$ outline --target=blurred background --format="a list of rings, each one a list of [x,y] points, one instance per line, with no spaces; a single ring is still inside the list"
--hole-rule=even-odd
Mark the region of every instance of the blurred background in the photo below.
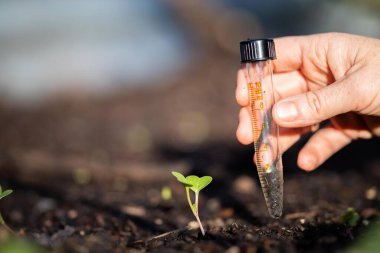
[[[50,231],[67,217],[58,209],[54,222],[44,216],[50,210],[68,203],[82,203],[84,198],[94,207],[94,201],[121,207],[122,212],[130,213],[148,219],[146,209],[153,213],[160,197],[160,188],[169,183],[178,195],[183,192],[169,173],[173,169],[188,173],[212,175],[216,182],[208,192],[216,205],[233,206],[248,223],[254,219],[251,214],[266,217],[267,211],[257,181],[257,173],[252,164],[252,147],[240,146],[235,137],[239,108],[235,102],[235,77],[239,66],[239,42],[248,38],[309,34],[334,31],[365,35],[380,38],[380,2],[376,0],[274,0],[270,1],[248,0],[145,0],[133,1],[111,0],[70,0],[64,1],[30,0],[0,1],[0,185],[15,188],[16,197],[6,207],[11,226],[33,228],[40,232],[42,222],[44,231]],[[285,212],[305,210],[314,205],[323,206],[326,202],[343,203],[342,211],[350,204],[362,207],[363,193],[357,189],[359,182],[364,190],[380,180],[378,151],[380,147],[378,140],[356,142],[329,160],[318,173],[325,173],[320,178],[302,174],[296,167],[296,156],[302,141],[284,155],[285,180]],[[172,225],[171,229],[188,223],[187,210],[182,213],[181,224]],[[251,193],[246,199],[239,201],[240,191]],[[165,225],[170,222],[164,209],[161,215]],[[376,171],[376,176],[366,177],[365,169]],[[342,177],[343,171],[357,174]],[[299,189],[303,189],[305,197],[300,198]],[[141,209],[130,209],[131,203]],[[330,192],[346,192],[338,196]],[[248,182],[248,188],[238,188]],[[232,195],[236,185],[237,194]]]
[[[238,59],[238,42],[249,37],[272,37],[336,31],[379,37],[379,1],[327,1],[309,0],[305,1],[293,0],[285,1],[277,0],[268,2],[239,0],[207,1],[148,1],[128,2],[116,0],[106,1],[55,1],[34,0],[30,1],[0,1],[0,74],[1,94],[5,97],[20,103],[41,101],[52,95],[62,91],[105,93],[129,89],[138,89],[171,83],[174,77],[179,78],[207,55],[210,49],[226,54],[232,54]],[[215,68],[219,64],[216,60],[209,68]]]
[[[234,159],[226,146],[247,151],[247,161],[244,166],[249,166],[251,151],[238,145],[235,136],[238,107],[234,101],[235,77],[239,65],[238,42],[247,38],[307,34],[333,31],[344,32],[380,37],[380,5],[378,1],[277,0],[268,2],[235,0],[211,1],[176,1],[172,0],[146,1],[95,0],[89,1],[57,1],[30,0],[26,1],[0,1],[0,94],[1,98],[0,117],[0,142],[3,164],[11,163],[23,170],[34,172],[31,168],[55,171],[59,168],[66,169],[99,170],[101,177],[109,168],[124,173],[133,173],[135,160],[138,165],[159,159],[166,161],[181,160],[199,150],[200,161],[205,161],[203,150],[221,150],[216,153],[221,164],[229,159]],[[201,163],[195,167],[202,168]]]
[[[234,103],[235,74],[239,66],[238,42],[247,38],[307,34],[333,31],[344,32],[380,37],[380,2],[373,0],[360,1],[278,0],[268,2],[235,0],[211,1],[177,1],[171,0],[149,1],[123,1],[117,0],[67,1],[22,0],[0,2],[0,85],[1,107],[0,146],[3,146],[4,159],[18,164],[22,167],[51,168],[53,163],[58,161],[59,167],[115,167],[119,161],[140,159],[146,162],[148,158],[157,154],[181,154],[176,152],[191,152],[205,146],[215,149],[226,144],[237,145],[234,134],[237,123],[238,106]]]
[[[234,133],[236,128],[238,107],[234,101],[235,77],[239,65],[238,42],[247,38],[307,34],[333,31],[344,32],[380,37],[380,5],[378,1],[362,1],[278,0],[269,2],[236,0],[212,1],[144,1],[97,0],[87,1],[57,1],[30,0],[26,1],[0,1],[0,88],[1,104],[0,143],[4,164],[13,163],[24,172],[19,174],[36,173],[33,169],[53,171],[62,170],[98,171],[101,179],[109,168],[117,173],[136,173],[135,166],[147,168],[150,161],[156,166],[159,159],[169,163],[177,161],[193,168],[209,167],[211,158],[206,155],[212,149],[220,165],[234,158],[226,147],[236,147],[237,152],[248,149],[237,144]],[[188,153],[195,164],[189,165],[186,160]],[[250,154],[244,166],[250,167]]]

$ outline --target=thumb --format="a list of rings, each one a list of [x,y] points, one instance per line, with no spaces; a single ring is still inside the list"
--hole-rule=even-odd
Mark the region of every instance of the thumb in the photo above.
[[[344,78],[343,80],[339,81],[315,91],[311,91],[283,99],[274,105],[272,113],[275,121],[282,127],[300,127],[309,126],[330,118],[334,116],[354,110],[357,108],[358,95],[355,91],[355,84],[348,78]]]

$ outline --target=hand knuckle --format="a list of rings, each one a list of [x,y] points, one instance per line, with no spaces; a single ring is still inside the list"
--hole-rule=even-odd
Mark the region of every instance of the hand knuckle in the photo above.
[[[306,94],[306,99],[309,107],[311,111],[314,115],[319,115],[321,112],[321,100],[319,95],[315,91],[311,91],[307,93]]]

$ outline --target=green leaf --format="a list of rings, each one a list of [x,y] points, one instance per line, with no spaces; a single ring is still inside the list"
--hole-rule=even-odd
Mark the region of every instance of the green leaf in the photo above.
[[[203,176],[205,177],[199,178],[200,177],[193,175],[191,175],[186,177],[186,182],[190,185],[192,185],[191,188],[194,192],[199,192],[208,185],[212,181],[212,177],[208,176]]]
[[[201,179],[197,176],[193,175],[190,175],[186,177],[186,181],[192,191],[193,190],[195,192],[199,192],[199,179]]]
[[[185,177],[180,173],[175,171],[170,172],[172,173],[172,175],[176,177],[178,181],[182,183],[187,185],[187,181]]]
[[[0,184],[0,196],[2,193],[2,188]]]
[[[6,190],[0,194],[0,199],[1,199],[9,195],[14,191],[9,189],[7,190]]]
[[[206,186],[212,182],[213,178],[210,176],[202,176],[204,177],[200,178],[199,183],[199,191],[206,187]]]
[[[348,209],[347,207],[346,213],[341,216],[340,219],[341,222],[351,227],[355,227],[356,226],[358,221],[360,218],[359,214],[351,207],[349,207]]]
[[[200,178],[199,177],[194,175],[190,175],[186,177],[180,173],[175,171],[172,171],[172,175],[176,177],[178,181],[186,185],[186,187],[188,187],[195,192],[199,192],[209,184],[211,183],[212,179],[212,177],[208,176],[204,176]]]

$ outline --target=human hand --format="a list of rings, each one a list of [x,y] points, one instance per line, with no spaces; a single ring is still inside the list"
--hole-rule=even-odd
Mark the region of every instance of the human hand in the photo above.
[[[301,135],[311,131],[315,132],[299,153],[298,160],[298,167],[308,171],[314,170],[332,155],[352,141],[358,139],[368,139],[374,136],[380,136],[380,40],[366,37],[337,33],[328,33],[308,36],[288,37],[275,39],[277,59],[273,61],[274,73],[273,77],[276,102],[272,111],[273,118],[280,127],[280,144],[282,153],[300,139]],[[239,124],[236,135],[239,141],[244,144],[251,144],[253,139],[249,111],[249,104],[246,78],[243,71],[239,69],[237,79],[236,100],[242,107],[239,116]],[[326,119],[331,123],[316,132],[315,126]]]

